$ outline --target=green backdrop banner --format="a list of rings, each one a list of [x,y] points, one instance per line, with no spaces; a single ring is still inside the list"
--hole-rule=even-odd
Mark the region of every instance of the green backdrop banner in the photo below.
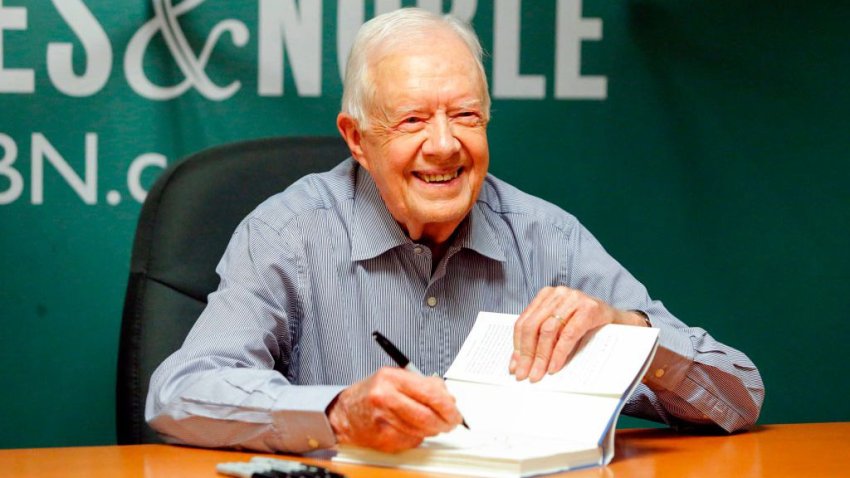
[[[379,12],[414,4],[471,19],[488,53],[486,65],[494,97],[490,135],[493,173],[525,190],[549,200],[577,215],[619,259],[682,319],[747,352],[761,369],[768,390],[761,423],[850,420],[848,367],[843,348],[850,333],[850,256],[847,237],[850,230],[850,97],[846,83],[850,68],[846,29],[850,21],[850,4],[843,0],[806,2],[686,0],[409,1],[181,0],[0,0],[0,371],[0,448],[114,443],[114,387],[118,331],[135,224],[145,193],[162,168],[197,150],[234,140],[281,135],[336,135],[334,122],[341,94],[340,67],[359,24]]]

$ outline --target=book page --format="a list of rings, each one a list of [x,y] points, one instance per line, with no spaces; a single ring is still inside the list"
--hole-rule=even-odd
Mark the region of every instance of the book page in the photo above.
[[[530,436],[494,436],[471,432],[459,428],[448,433],[425,439],[419,447],[397,453],[385,453],[350,445],[338,445],[336,454],[332,460],[336,462],[385,466],[436,473],[447,473],[470,477],[499,478],[516,478],[522,476],[535,476],[600,464],[602,459],[600,447],[566,441]]]
[[[535,387],[508,387],[451,380],[446,382],[449,392],[455,397],[457,406],[473,432],[493,436],[532,436],[552,440],[566,440],[587,445],[596,446],[604,435],[612,418],[616,413],[620,402],[619,398],[539,390]]]
[[[538,389],[564,392],[612,395],[620,396],[626,392],[654,349],[658,334],[658,329],[611,324],[603,327],[583,339],[577,350],[564,368],[554,375],[547,375],[533,387]],[[508,366],[513,349],[513,326],[517,315],[480,312],[474,326],[446,375],[447,379],[514,387],[533,385],[527,380],[518,383],[513,375],[509,375]]]
[[[566,440],[562,437],[554,438],[529,435],[509,434],[491,434],[467,430],[461,426],[449,432],[425,439],[419,448],[424,450],[460,452],[464,450],[469,457],[483,458],[487,457],[515,459],[519,460],[531,457],[591,449],[597,448],[595,444],[587,442],[583,443]]]
[[[498,383],[509,377],[508,367],[513,348],[513,326],[517,316],[509,314],[501,314],[480,312],[471,331],[446,374],[446,378],[476,377],[476,381],[487,383]]]

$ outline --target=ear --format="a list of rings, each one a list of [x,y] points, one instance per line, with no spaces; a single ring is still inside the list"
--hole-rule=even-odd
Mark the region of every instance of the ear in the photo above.
[[[369,169],[368,161],[363,151],[362,142],[362,138],[357,121],[352,117],[346,113],[340,112],[337,118],[337,126],[340,133],[350,149],[352,156],[358,163],[368,171]]]

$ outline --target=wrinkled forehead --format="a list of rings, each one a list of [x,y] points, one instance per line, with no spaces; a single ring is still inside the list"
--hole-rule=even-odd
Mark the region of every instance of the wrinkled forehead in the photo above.
[[[420,46],[426,47],[435,42],[448,42],[457,41],[465,44],[457,32],[447,25],[440,24],[422,25],[417,28],[413,28],[405,31],[403,35],[394,34],[390,35],[388,34],[378,39],[373,39],[372,44],[368,45],[370,53],[376,56],[398,50],[403,50]]]
[[[465,62],[449,62],[436,61],[433,55],[424,56],[408,55],[395,55],[388,58],[375,69],[379,76],[376,80],[376,94],[373,106],[387,108],[394,111],[424,109],[439,107],[460,108],[482,108],[484,103],[484,92],[477,77]]]
[[[474,84],[474,100],[483,105],[485,101],[486,91],[485,79],[479,69],[475,56],[464,41],[455,32],[448,29],[440,29],[420,32],[397,42],[386,42],[371,52],[368,64],[369,83],[373,86],[373,103],[384,103],[389,89],[403,94],[406,87],[412,87],[433,76],[443,78],[452,78],[454,82],[470,82]],[[446,88],[459,86],[446,84]],[[454,75],[445,75],[448,71]]]

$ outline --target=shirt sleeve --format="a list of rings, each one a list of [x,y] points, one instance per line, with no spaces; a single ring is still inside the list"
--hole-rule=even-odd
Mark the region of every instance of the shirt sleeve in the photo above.
[[[248,219],[240,225],[217,269],[221,280],[218,290],[209,296],[208,304],[179,350],[166,359],[153,374],[146,405],[146,420],[167,442],[209,447],[237,447],[269,452],[279,451],[302,452],[335,445],[335,437],[325,413],[326,408],[344,386],[295,385],[284,375],[289,362],[291,341],[289,320],[297,311],[298,277],[297,250],[281,246],[287,239],[261,221]]]
[[[716,340],[702,328],[689,327],[668,311],[660,301],[651,300],[644,286],[607,253],[595,238],[582,225],[578,225],[569,238],[566,278],[568,285],[601,299],[618,308],[643,312],[653,326],[659,328],[659,347],[646,375],[624,408],[625,414],[662,422],[675,427],[712,426],[731,432],[749,428],[757,421],[764,398],[764,386],[757,368],[745,354]]]

